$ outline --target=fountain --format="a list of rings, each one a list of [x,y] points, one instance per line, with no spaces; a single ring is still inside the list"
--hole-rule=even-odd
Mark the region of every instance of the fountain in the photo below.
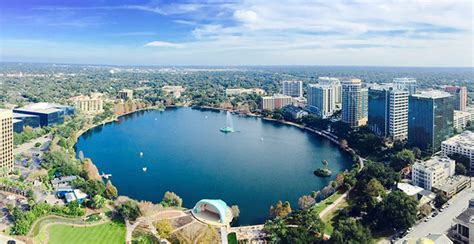
[[[220,131],[224,133],[230,133],[234,132],[233,125],[232,117],[229,111],[227,111],[226,118],[226,127],[221,128]]]

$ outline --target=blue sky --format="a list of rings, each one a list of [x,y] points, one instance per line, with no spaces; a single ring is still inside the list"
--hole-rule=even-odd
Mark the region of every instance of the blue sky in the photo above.
[[[473,3],[468,0],[413,0],[317,1],[296,0],[292,1],[236,1],[232,0],[214,1],[86,0],[63,1],[31,0],[14,1],[0,0],[0,57],[2,61],[81,63],[102,64],[210,65],[278,65],[282,64],[327,65],[441,66],[473,66]]]

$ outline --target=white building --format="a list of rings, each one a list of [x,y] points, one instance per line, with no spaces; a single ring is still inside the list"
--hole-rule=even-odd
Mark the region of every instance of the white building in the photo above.
[[[0,176],[5,176],[13,170],[14,163],[13,150],[13,112],[10,110],[0,109]]]
[[[455,161],[447,157],[434,156],[430,159],[426,161],[418,161],[413,165],[412,170],[412,184],[423,188],[427,190],[431,190],[433,186],[437,185],[442,184],[447,181],[448,178],[454,175],[455,171]]]
[[[462,111],[458,110],[454,110],[454,113],[453,126],[458,132],[463,131],[465,127],[466,127],[468,122],[472,120],[472,116],[470,112]]]
[[[318,79],[318,83],[322,85],[330,85],[333,89],[333,94],[335,101],[336,110],[340,110],[342,106],[342,88],[340,80],[338,78],[330,77],[319,77]]]
[[[320,117],[324,119],[329,117],[333,115],[336,110],[336,100],[334,94],[334,87],[330,85],[312,84],[308,84],[307,90],[308,104],[308,109],[312,112],[316,114]]]
[[[349,79],[341,82],[342,86],[342,122],[349,124],[353,128],[362,126],[367,124],[368,118],[368,89],[362,87],[362,83],[360,79]]]
[[[417,89],[417,83],[415,78],[394,78],[393,81],[395,88],[408,91],[409,93],[409,95],[415,94]]]
[[[303,95],[303,87],[302,89],[303,82],[301,81],[293,80],[289,80],[287,81],[283,81],[282,83],[283,91],[283,95],[294,97],[302,97]]]
[[[173,97],[177,99],[181,97],[181,93],[185,91],[185,88],[181,86],[164,86],[161,88],[164,93],[168,95],[172,95]]]
[[[261,102],[260,106],[261,110],[268,110],[272,111],[276,109],[279,109],[283,107],[288,105],[292,105],[293,101],[293,99],[291,96],[287,96],[279,94],[276,94],[272,96],[267,96],[261,97]]]
[[[465,131],[460,134],[454,136],[442,142],[442,154],[446,156],[453,154],[458,154],[463,155],[470,159],[470,171],[474,173],[474,132],[469,131]]]
[[[246,94],[250,94],[265,95],[265,90],[258,88],[247,88],[249,89],[243,88],[229,88],[225,90],[226,96],[232,96]]]

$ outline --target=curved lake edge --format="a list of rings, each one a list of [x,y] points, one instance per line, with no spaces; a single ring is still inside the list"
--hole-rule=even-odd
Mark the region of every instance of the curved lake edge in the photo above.
[[[163,112],[167,109],[178,108],[189,108],[197,110],[207,111],[224,112],[228,111],[235,115],[244,117],[259,118],[263,121],[265,121],[276,124],[284,125],[297,128],[303,131],[313,132],[309,134],[316,134],[338,145],[337,147],[342,154],[348,154],[353,156],[352,149],[348,148],[343,148],[337,139],[325,134],[321,132],[296,123],[268,118],[258,115],[242,113],[241,111],[237,111],[228,109],[217,108],[201,107],[193,106],[195,107],[185,106],[167,106]],[[138,112],[143,113],[153,110],[160,110],[160,107],[148,107],[145,108],[117,116],[92,126],[86,130],[81,131],[81,133],[78,133],[77,138],[78,139],[85,133],[94,131],[90,129],[92,129],[112,123],[120,121],[120,118],[133,115]],[[339,171],[337,172],[340,173],[345,172],[357,166],[354,161],[347,157],[351,163],[347,169]],[[76,152],[79,149],[75,147],[75,148]],[[137,200],[142,200],[144,199],[137,198]],[[310,192],[306,193],[310,195]],[[76,141],[75,146],[76,146],[77,140]]]

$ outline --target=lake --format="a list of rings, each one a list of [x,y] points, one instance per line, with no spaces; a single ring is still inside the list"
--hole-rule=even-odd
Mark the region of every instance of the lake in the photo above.
[[[120,195],[125,195],[138,200],[160,202],[166,191],[173,191],[183,198],[183,207],[192,208],[197,201],[203,198],[224,200],[229,206],[236,204],[240,207],[240,217],[238,223],[242,225],[263,223],[268,216],[269,207],[280,199],[290,201],[293,209],[297,208],[298,197],[321,189],[335,178],[336,173],[351,168],[351,159],[333,143],[312,133],[296,127],[245,116],[232,115],[232,121],[236,132],[225,134],[218,130],[226,125],[226,113],[222,112],[194,110],[190,108],[169,108],[162,112],[153,110],[138,112],[122,117],[118,121],[94,128],[82,135],[76,145],[76,152],[81,151],[97,165],[100,173],[112,174],[112,182],[118,189]],[[334,176],[327,178],[318,178],[312,172],[322,165],[321,160],[327,160]],[[145,166],[147,171],[142,171]]]

